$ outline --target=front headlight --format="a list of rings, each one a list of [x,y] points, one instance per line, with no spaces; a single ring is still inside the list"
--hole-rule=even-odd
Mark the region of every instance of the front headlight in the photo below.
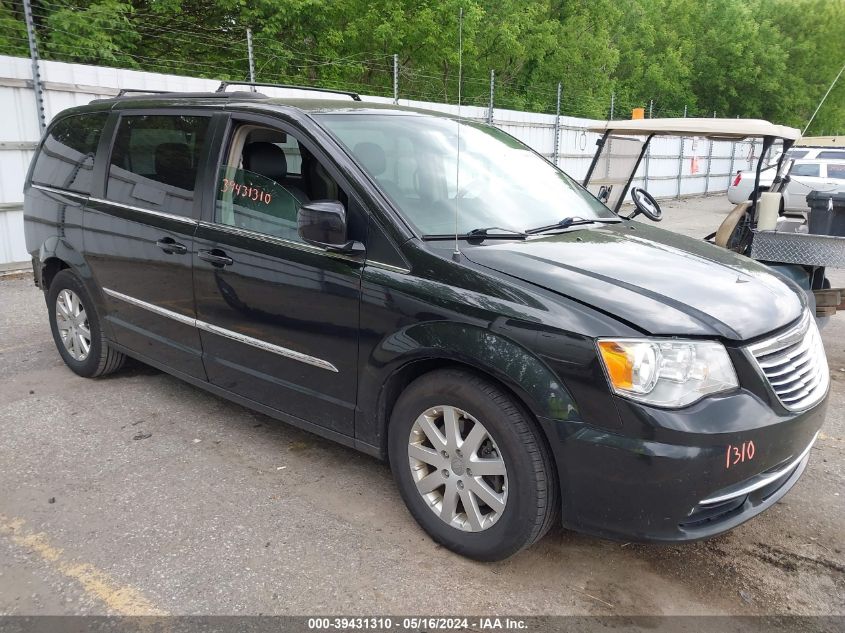
[[[688,405],[707,395],[730,390],[738,386],[735,370],[723,345],[712,341],[640,339],[600,339],[597,343],[600,357],[611,386],[616,393],[631,399],[658,406],[676,408]]]

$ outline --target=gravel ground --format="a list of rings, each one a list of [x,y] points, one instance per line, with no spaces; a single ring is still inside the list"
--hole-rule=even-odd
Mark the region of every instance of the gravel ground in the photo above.
[[[700,544],[652,546],[603,541],[556,528],[540,544],[500,564],[479,564],[454,555],[431,542],[405,511],[385,464],[247,410],[137,363],[109,379],[83,380],[64,367],[51,341],[43,299],[29,278],[0,277],[0,463],[0,614],[398,614],[402,613],[447,614],[845,614],[845,488],[845,415],[845,314],[833,319],[823,332],[833,378],[829,415],[804,476],[789,495],[766,513],[730,533]],[[664,204],[665,227],[697,236],[713,231],[729,208],[723,196]]]

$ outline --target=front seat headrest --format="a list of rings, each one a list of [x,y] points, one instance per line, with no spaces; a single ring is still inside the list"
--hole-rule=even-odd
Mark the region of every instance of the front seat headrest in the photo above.
[[[243,150],[244,168],[258,174],[276,181],[281,181],[286,177],[287,173],[286,157],[284,151],[278,146],[268,142],[255,142],[247,144]]]
[[[381,175],[386,169],[386,158],[384,150],[377,144],[370,142],[360,142],[355,145],[352,152],[370,174],[374,177]]]
[[[186,143],[170,142],[158,144],[155,150],[154,158],[156,175],[161,182],[184,189],[193,189],[195,175],[189,147]]]

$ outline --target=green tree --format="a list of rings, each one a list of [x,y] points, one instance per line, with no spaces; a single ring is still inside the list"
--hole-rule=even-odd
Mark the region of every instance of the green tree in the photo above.
[[[52,59],[222,79],[248,79],[246,28],[254,33],[257,80],[350,89],[369,94],[392,95],[392,54],[400,55],[400,95],[407,98],[455,103],[458,91],[458,12],[464,8],[462,102],[487,106],[490,69],[496,72],[496,107],[553,112],[557,82],[563,83],[563,114],[598,118],[608,115],[611,93],[616,93],[616,116],[628,116],[631,107],[646,107],[653,101],[655,116],[679,116],[686,108],[691,116],[759,117],[803,127],[845,60],[845,0],[78,0],[32,0],[41,55]],[[21,0],[0,0],[0,53],[23,56],[28,53]],[[845,124],[845,82],[841,82],[827,99],[809,133],[841,133]]]

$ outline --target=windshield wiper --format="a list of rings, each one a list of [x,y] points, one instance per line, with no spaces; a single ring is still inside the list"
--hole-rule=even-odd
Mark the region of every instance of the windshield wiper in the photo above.
[[[490,227],[473,229],[467,233],[468,236],[475,237],[518,237],[523,238],[527,235],[524,231],[507,228],[494,226]],[[490,234],[490,231],[499,231],[499,233],[494,234]]]
[[[492,226],[484,228],[475,228],[466,233],[458,234],[456,238],[466,240],[503,239],[526,239],[527,233],[522,231],[501,227]],[[422,236],[422,239],[431,241],[438,240],[455,240],[455,234],[430,234]]]
[[[615,223],[620,221],[620,218],[604,219],[586,219],[577,217],[567,217],[554,224],[526,230],[526,235],[532,235],[553,230],[560,230],[570,228],[571,226],[582,225],[597,223]]]

